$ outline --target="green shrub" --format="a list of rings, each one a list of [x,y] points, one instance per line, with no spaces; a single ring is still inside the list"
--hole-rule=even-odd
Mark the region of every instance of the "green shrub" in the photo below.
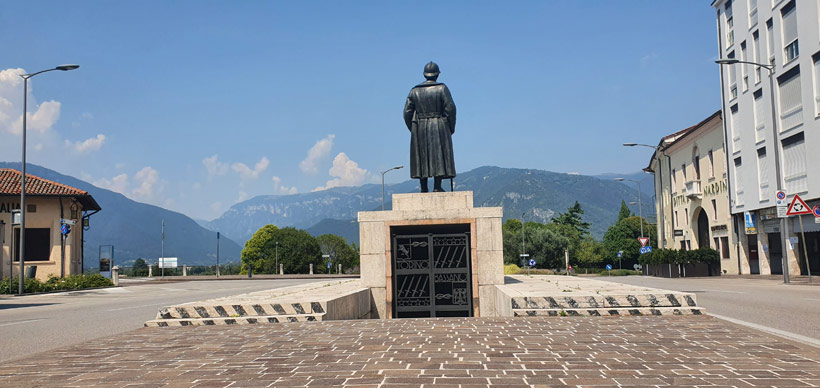
[[[112,281],[99,274],[80,274],[69,276],[65,278],[61,278],[54,276],[50,276],[46,282],[42,282],[37,279],[25,279],[24,284],[24,292],[29,293],[44,292],[64,290],[74,290],[101,287],[108,287],[113,286]],[[0,294],[16,294],[18,291],[18,278],[7,278],[0,281]]]
[[[622,276],[637,275],[641,275],[641,272],[639,271],[624,269],[613,269],[615,270],[601,272],[598,276]]]
[[[505,275],[514,274],[518,274],[521,270],[521,268],[515,264],[508,264],[504,266],[504,273]]]

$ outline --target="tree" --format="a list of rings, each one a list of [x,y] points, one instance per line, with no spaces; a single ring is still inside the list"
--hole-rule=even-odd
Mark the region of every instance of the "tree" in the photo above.
[[[140,258],[139,258],[137,259],[136,259],[133,265],[133,274],[135,277],[140,276],[147,276],[148,274],[148,266],[144,259]]]
[[[266,225],[259,229],[246,244],[241,253],[242,267],[242,273],[247,273],[248,265],[253,264],[253,273],[278,273],[276,266],[276,243],[278,242],[279,263],[282,264],[285,273],[308,273],[310,264],[314,264],[314,270],[317,271],[319,266],[322,262],[321,251],[318,242],[306,231],[289,227],[280,229],[273,225]]]
[[[576,255],[571,257],[571,262],[573,257],[575,257],[579,266],[579,267],[592,268],[596,268],[602,266],[605,258],[605,251],[603,243],[596,241],[592,237],[588,237],[581,240]]]
[[[359,256],[358,252],[353,246],[349,245],[344,238],[333,234],[326,234],[316,237],[318,244],[323,255],[330,255],[333,265],[342,264],[343,271],[350,270],[359,266]],[[320,272],[326,271],[328,267],[324,266]],[[335,268],[331,268],[331,271],[335,271]]]
[[[570,246],[570,240],[558,232],[556,226],[550,226],[534,222],[528,222],[523,225],[526,248],[529,257],[536,260],[536,266],[543,268],[554,268],[563,267],[564,249]],[[520,256],[522,252],[521,225],[520,221],[509,219],[502,227],[504,254],[505,264],[515,264],[520,265]],[[575,231],[571,227],[564,227]]]
[[[554,224],[566,225],[571,227],[578,231],[579,235],[582,236],[587,235],[590,224],[583,221],[581,216],[585,213],[578,201],[575,201],[574,205],[568,209],[567,213],[562,213],[552,220]]]
[[[643,223],[644,236],[650,238],[650,245],[657,242],[656,237],[655,229],[650,227],[646,220],[636,216],[632,216],[619,221],[608,229],[603,238],[603,242],[605,251],[605,262],[612,263],[617,262],[617,253],[623,250],[622,265],[629,267],[638,262],[641,246],[637,239],[641,236],[641,223]]]
[[[618,218],[618,222],[619,222],[624,219],[633,216],[632,212],[630,210],[626,204],[624,200],[622,200]]]

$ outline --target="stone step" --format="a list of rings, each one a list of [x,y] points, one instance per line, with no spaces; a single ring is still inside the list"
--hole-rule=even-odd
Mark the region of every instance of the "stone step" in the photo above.
[[[706,312],[700,307],[628,307],[626,308],[620,307],[618,308],[604,308],[550,309],[513,309],[513,316],[517,317],[534,316],[633,316],[656,315],[702,315]]]
[[[532,310],[537,309],[592,309],[623,308],[658,307],[697,307],[696,300],[694,294],[680,293],[660,293],[656,294],[634,294],[612,295],[591,295],[520,297],[511,297],[511,306],[513,310],[522,309]]]
[[[200,318],[185,318],[155,319],[144,323],[144,327],[165,327],[188,326],[228,325],[246,325],[276,323],[322,321],[323,314],[294,314],[292,315],[262,316],[228,317]]]
[[[228,318],[282,316],[292,316],[308,314],[326,314],[326,302],[281,302],[279,303],[219,304],[189,304],[165,307],[161,308],[158,313],[156,319],[188,319],[211,318]]]

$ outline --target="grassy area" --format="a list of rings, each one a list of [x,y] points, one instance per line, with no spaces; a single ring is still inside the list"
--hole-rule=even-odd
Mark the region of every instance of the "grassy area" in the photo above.
[[[615,270],[607,271],[603,271],[598,274],[600,276],[622,276],[637,275],[641,275],[641,272],[639,271],[623,269],[613,269]]]
[[[527,274],[528,272],[527,268],[522,268],[514,264],[509,264],[504,266],[504,275],[517,274]],[[533,268],[529,270],[529,274],[534,275],[555,275],[554,271],[547,269],[541,269]]]

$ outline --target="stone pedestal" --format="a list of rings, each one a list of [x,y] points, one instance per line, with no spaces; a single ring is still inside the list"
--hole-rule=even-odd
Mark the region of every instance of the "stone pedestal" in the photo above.
[[[392,211],[359,212],[361,278],[364,287],[370,288],[372,297],[371,316],[384,319],[392,317],[392,247],[391,228],[413,226],[422,229],[426,226],[457,225],[470,228],[470,254],[472,273],[473,316],[497,316],[495,307],[496,285],[504,285],[503,260],[502,224],[503,209],[499,207],[473,208],[473,193],[469,191],[457,192],[398,194],[392,196]]]

